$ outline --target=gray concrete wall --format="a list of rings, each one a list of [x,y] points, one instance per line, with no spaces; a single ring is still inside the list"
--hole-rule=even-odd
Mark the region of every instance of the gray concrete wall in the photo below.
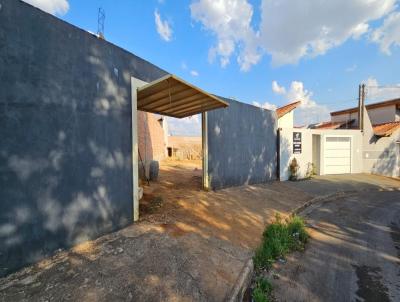
[[[18,0],[0,0],[0,210],[0,276],[40,259],[54,251],[120,228],[132,222],[131,119],[130,90],[130,76],[149,82],[163,76],[166,72],[118,47],[96,37]]]
[[[277,124],[275,112],[228,99],[223,99],[230,103],[229,108],[215,110],[207,113],[208,141],[208,171],[211,188],[216,189],[233,186],[262,183],[276,179],[276,141],[277,137],[276,130]]]

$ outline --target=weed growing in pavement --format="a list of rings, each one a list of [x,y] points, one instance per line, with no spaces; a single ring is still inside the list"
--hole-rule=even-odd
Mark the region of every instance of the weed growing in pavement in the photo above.
[[[255,287],[253,290],[253,300],[256,302],[267,302],[271,301],[272,285],[266,278],[260,277],[256,279]]]
[[[260,247],[256,251],[253,259],[255,268],[256,277],[252,293],[253,301],[260,302],[267,302],[272,300],[272,286],[267,279],[261,276],[261,271],[264,269],[269,269],[275,260],[282,258],[290,252],[304,249],[306,243],[308,239],[308,235],[305,226],[304,220],[298,216],[291,217],[284,222],[277,213],[275,221],[266,227]]]
[[[263,234],[263,239],[260,247],[256,250],[254,258],[254,264],[256,269],[270,268],[270,267],[274,261],[285,256],[289,252],[303,249],[308,237],[308,235],[305,228],[304,221],[300,216],[294,216],[283,222],[281,218],[278,214],[276,217],[276,221],[269,225],[265,230]]]

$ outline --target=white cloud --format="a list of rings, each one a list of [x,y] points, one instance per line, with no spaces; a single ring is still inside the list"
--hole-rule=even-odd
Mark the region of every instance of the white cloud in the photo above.
[[[396,46],[400,46],[400,12],[393,12],[385,19],[382,26],[372,32],[371,39],[375,43],[379,44],[381,51],[389,56],[391,53],[391,48]]]
[[[258,102],[254,101],[252,104],[255,106],[266,109],[271,110],[276,110],[277,108],[278,107],[274,104],[267,102],[266,102],[262,104]]]
[[[253,12],[253,6],[246,0],[195,0],[190,6],[192,18],[202,24],[206,30],[210,31],[216,36],[216,42],[209,52],[209,57],[211,61],[218,57],[222,68],[229,64],[231,56],[236,55],[241,69],[246,71],[259,62],[263,54],[270,53],[273,65],[293,64],[305,57],[312,57],[325,54],[329,49],[340,45],[349,39],[358,39],[368,32],[372,21],[381,19],[391,13],[396,8],[396,0],[269,0],[262,0],[261,7],[261,22],[253,28],[252,24]],[[386,20],[382,28],[374,33],[374,41],[379,42],[383,50],[387,50],[393,45],[398,45],[399,39],[398,32],[398,14],[393,13]]]
[[[278,81],[273,81],[272,84],[272,89],[274,93],[279,94],[284,94],[286,93],[286,89],[282,86],[278,86],[280,85],[276,82]]]
[[[69,4],[67,0],[23,0],[23,1],[41,9],[51,14],[63,15],[67,13],[69,9]]]
[[[183,61],[181,64],[181,68],[184,70],[188,70],[186,69],[188,68],[186,62]]]
[[[263,46],[272,56],[273,63],[277,64],[296,63],[303,57],[311,57],[324,54],[331,48],[338,46],[350,38],[358,38],[367,32],[370,22],[381,18],[394,9],[396,0],[322,0],[310,0],[306,1],[298,0],[263,0],[262,5],[262,11],[261,34]]]
[[[252,65],[257,64],[261,57],[259,51],[257,41],[258,35],[251,26],[251,22],[253,14],[253,7],[245,0],[199,0],[193,2],[190,6],[192,19],[202,23],[205,29],[213,32],[217,39],[216,44],[209,49],[209,61],[214,61],[216,57],[219,57],[221,66],[225,67],[229,62],[237,47],[237,61],[243,71],[249,70]]]
[[[375,102],[379,101],[383,101],[400,97],[400,83],[392,85],[387,86],[379,84],[377,79],[372,77],[370,77],[364,82],[366,85],[366,98],[367,102],[370,101]]]
[[[156,29],[158,33],[162,39],[168,42],[171,41],[173,31],[172,30],[168,21],[164,20],[165,21],[162,20],[160,15],[156,9],[154,13],[155,19]]]
[[[195,77],[199,76],[199,74],[196,70],[192,70],[191,69],[190,74]]]
[[[181,119],[171,118],[173,117],[167,117],[168,126],[169,132],[170,135],[179,136],[200,136],[201,134],[201,126],[200,115],[194,115],[194,116]]]
[[[277,86],[283,88],[278,92],[274,91],[276,94],[283,95],[287,103],[291,103],[297,101],[301,101],[301,105],[296,109],[295,114],[295,125],[306,125],[318,122],[325,121],[329,120],[329,110],[326,106],[318,104],[317,102],[313,100],[313,93],[305,88],[303,83],[299,81],[292,81],[292,82],[289,88],[282,87],[276,82]],[[286,93],[281,93],[283,89]]]

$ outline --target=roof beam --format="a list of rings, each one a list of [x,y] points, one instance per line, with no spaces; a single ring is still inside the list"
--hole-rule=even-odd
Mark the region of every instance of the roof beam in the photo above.
[[[180,118],[181,118],[189,116],[203,112],[215,109],[218,109],[222,107],[216,104],[210,104],[210,105],[197,108],[197,109],[180,112],[173,112]]]
[[[157,107],[159,108],[163,107],[167,107],[168,108],[170,104],[177,105],[196,99],[200,97],[204,97],[204,95],[190,89],[174,95],[173,97],[171,94],[171,98],[167,97],[162,99],[158,101],[147,105],[146,108],[148,108],[152,109]]]
[[[178,105],[175,103],[170,104],[172,105],[167,104],[169,105],[159,108],[156,109],[158,110],[168,112],[172,111],[171,110],[176,112],[177,111],[188,108],[192,107],[195,105],[202,105],[202,104],[206,105],[205,101],[209,100],[208,99],[207,97],[204,97],[204,95],[196,95],[197,98],[192,100],[183,102],[183,101]]]
[[[186,91],[189,89],[185,86],[180,83],[172,83],[172,85],[163,89],[158,89],[149,93],[146,90],[146,95],[144,96],[140,94],[138,96],[140,99],[140,105],[146,105],[150,103],[152,103],[167,97],[171,95]]]

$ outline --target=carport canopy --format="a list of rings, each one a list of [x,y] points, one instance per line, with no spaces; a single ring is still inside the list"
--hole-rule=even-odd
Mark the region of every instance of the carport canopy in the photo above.
[[[161,78],[143,86],[137,88],[137,109],[143,111],[179,118],[183,118],[211,110],[226,107],[230,104],[222,100],[181,79],[174,75],[169,74]]]

